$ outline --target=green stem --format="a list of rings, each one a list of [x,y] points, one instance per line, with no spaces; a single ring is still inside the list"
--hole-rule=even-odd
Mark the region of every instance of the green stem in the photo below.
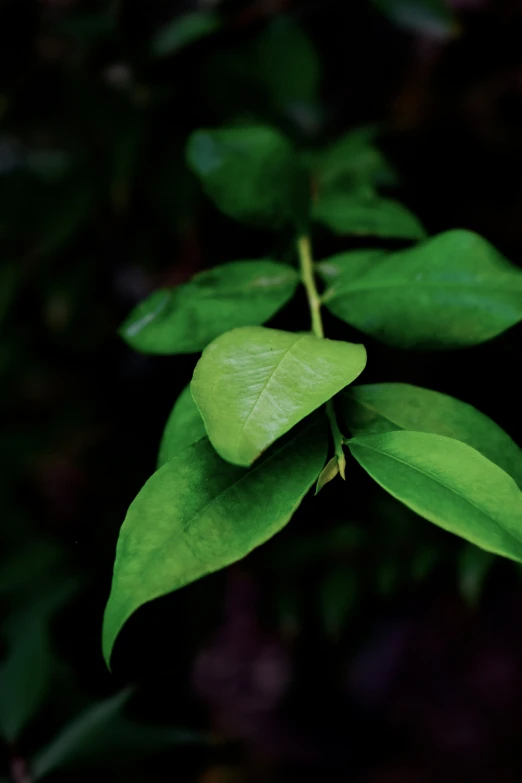
[[[306,291],[311,317],[312,333],[319,338],[324,338],[324,330],[321,313],[321,299],[317,289],[314,272],[313,258],[310,239],[306,234],[298,238],[297,245],[301,275],[301,279]],[[345,479],[345,472],[346,460],[343,448],[344,438],[339,428],[332,399],[326,403],[326,409],[331,429],[335,451],[338,462],[340,475]]]

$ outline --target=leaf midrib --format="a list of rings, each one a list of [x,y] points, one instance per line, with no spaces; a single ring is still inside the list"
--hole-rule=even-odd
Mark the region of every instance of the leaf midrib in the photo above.
[[[475,281],[468,282],[464,281],[457,283],[445,283],[434,281],[415,281],[393,280],[375,285],[368,284],[364,285],[346,285],[340,290],[335,290],[332,288],[326,291],[322,298],[323,303],[330,302],[347,294],[365,291],[373,291],[388,290],[391,288],[399,288],[419,290],[419,288],[432,288],[465,290],[467,291],[477,289],[481,291],[487,286],[487,292],[501,293],[512,292],[512,285],[515,280],[521,284],[520,292],[514,291],[522,295],[522,284],[517,273],[503,273],[506,277],[506,288],[488,286],[489,278],[479,283]]]
[[[447,484],[427,469],[421,469],[414,465],[390,453],[359,441],[358,445],[373,451],[399,463],[406,466],[408,468],[428,477],[436,483],[440,485],[477,510],[480,514],[493,522],[501,531],[505,535],[507,534],[519,547],[522,543],[522,540],[516,539],[512,533],[501,526],[498,521],[491,516],[478,506],[472,501],[466,498],[454,488]],[[496,464],[487,459],[492,465]],[[456,440],[449,437],[448,440]],[[480,454],[486,459],[485,455]],[[510,479],[509,474],[506,474]]]

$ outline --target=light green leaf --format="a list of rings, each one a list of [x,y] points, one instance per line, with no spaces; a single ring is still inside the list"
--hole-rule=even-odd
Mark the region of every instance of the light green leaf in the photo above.
[[[444,436],[416,432],[396,431],[382,434],[356,437],[348,444],[353,455],[367,472],[389,493],[414,511],[442,528],[463,538],[487,551],[522,562],[522,494],[511,477],[477,451],[465,444]]]
[[[453,37],[458,31],[456,19],[445,0],[371,0],[374,6],[398,26],[437,39],[445,39]]]
[[[339,460],[336,455],[331,458],[321,472],[317,480],[315,494],[317,495],[325,485],[334,479],[340,472]]]
[[[312,106],[317,102],[321,69],[318,56],[312,43],[301,27],[290,16],[276,15],[258,39],[256,50],[256,76],[265,88],[276,107],[290,115],[297,110]]]
[[[391,186],[397,183],[397,174],[375,144],[378,129],[371,127],[360,127],[349,132],[314,156],[312,166],[318,192],[320,197],[327,193],[342,192],[374,194],[379,186]]]
[[[488,459],[498,465],[522,487],[522,450],[501,427],[471,405],[447,395],[420,387],[398,383],[384,383],[351,387],[339,397],[339,409],[350,432],[355,436],[376,434],[398,430],[406,430],[443,435],[463,442],[480,452]]]
[[[286,138],[270,127],[254,126],[238,128],[194,131],[189,140],[187,150],[188,165],[200,179],[207,194],[225,214],[240,221],[263,227],[278,229],[290,221],[303,230],[306,223],[309,199],[309,188],[306,176],[292,147]]]
[[[416,216],[400,203],[395,200],[368,195],[354,195],[344,192],[328,192],[320,196],[313,210],[313,216],[315,220],[323,224],[335,233],[342,235],[370,236],[374,237],[418,240],[426,236],[424,229]]]
[[[184,389],[177,399],[165,427],[160,446],[158,460],[158,469],[168,462],[177,454],[193,443],[206,435],[205,427],[200,413],[193,399],[189,384]]]
[[[193,11],[177,16],[158,31],[154,38],[151,48],[152,56],[163,57],[175,54],[182,49],[198,40],[211,34],[218,30],[222,24],[218,15],[209,11]]]
[[[105,657],[108,663],[115,640],[126,621],[142,605],[241,559],[284,527],[316,479],[325,462],[327,445],[325,421],[318,417],[277,445],[249,471],[231,466],[220,458],[205,437],[177,455],[150,478],[131,505],[121,530],[117,548],[112,587],[104,618],[103,647]]]
[[[439,235],[415,247],[375,259],[363,275],[356,267],[354,279],[347,263],[346,270],[324,294],[323,300],[334,314],[361,330],[391,345],[403,348],[439,349],[471,346],[492,338],[517,323],[522,317],[522,272],[512,265],[491,245],[479,235],[463,230],[452,230]]]
[[[120,334],[132,348],[146,353],[167,354],[199,352],[217,336],[235,327],[261,324],[267,321],[292,297],[299,280],[298,273],[292,267],[269,260],[230,262],[199,274],[189,282],[170,290],[164,289],[156,291],[135,308],[120,328]]]
[[[191,387],[194,399],[201,413],[211,442],[223,459],[237,465],[248,466],[272,443],[355,379],[366,366],[366,352],[364,346],[340,341],[324,340],[308,334],[299,334],[259,327],[246,327],[226,333],[216,340],[205,350],[195,369]]]

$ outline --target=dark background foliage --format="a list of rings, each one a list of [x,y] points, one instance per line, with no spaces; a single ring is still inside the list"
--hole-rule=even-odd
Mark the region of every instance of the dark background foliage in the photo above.
[[[118,531],[128,504],[153,470],[162,427],[177,394],[189,380],[195,357],[146,357],[134,353],[117,337],[117,327],[134,304],[159,285],[174,285],[224,260],[285,254],[285,239],[247,229],[217,213],[185,168],[183,150],[188,132],[243,117],[273,123],[301,145],[315,147],[357,126],[378,123],[381,146],[401,175],[394,194],[419,216],[430,233],[459,226],[480,232],[519,266],[522,259],[522,4],[514,0],[453,0],[454,21],[439,30],[421,13],[410,26],[397,25],[393,7],[419,4],[330,0],[252,0],[199,3],[170,0],[0,0],[0,612],[3,661],[0,665],[0,778],[25,783],[38,779],[88,781],[95,775],[130,781],[182,780],[215,783],[333,779],[382,783],[450,780],[519,781],[522,775],[522,623],[522,585],[516,565],[491,559],[419,519],[376,489],[354,464],[344,485],[337,480],[297,514],[286,530],[243,562],[141,610],[118,640],[112,676],[104,669],[99,635]],[[404,354],[368,340],[370,360],[364,381],[401,381],[427,386],[467,400],[486,412],[522,443],[518,376],[522,330],[520,325],[486,345],[456,353]],[[318,100],[304,112],[288,112],[275,95],[277,78],[262,84],[249,59],[273,18],[285,12],[301,26],[317,49],[322,72]],[[220,15],[221,27],[192,41],[181,38],[162,53],[157,33],[191,10]],[[282,328],[306,328],[306,310],[300,298],[275,319]],[[317,231],[317,257],[362,243]],[[327,318],[328,335],[347,337],[347,327]]]

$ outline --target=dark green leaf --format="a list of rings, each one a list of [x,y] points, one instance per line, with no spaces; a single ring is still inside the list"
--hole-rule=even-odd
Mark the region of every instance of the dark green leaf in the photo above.
[[[366,353],[364,346],[340,341],[324,340],[308,334],[299,334],[259,327],[246,327],[226,333],[216,340],[205,350],[195,369],[191,387],[194,399],[201,413],[211,442],[221,456],[233,464],[248,466],[270,445],[313,411],[358,377],[366,365]]]
[[[375,7],[399,26],[412,31],[423,34],[431,38],[444,39],[454,36],[458,29],[456,20],[446,0],[371,0]]]
[[[190,384],[180,394],[167,421],[162,437],[158,459],[158,469],[168,462],[177,454],[193,443],[206,435],[205,427],[200,413],[193,399],[190,389]]]
[[[370,127],[360,127],[346,134],[325,149],[314,156],[312,164],[316,185],[320,198],[327,194],[345,192],[360,194],[374,194],[378,187],[394,185],[397,181],[397,176],[395,171],[375,144],[377,129]]]
[[[253,126],[239,128],[195,131],[190,137],[187,152],[188,165],[200,179],[206,192],[225,214],[240,221],[277,230],[290,221],[302,229],[306,223],[309,198],[309,189],[305,174],[288,140],[270,127]]]
[[[292,297],[299,280],[298,274],[292,267],[269,260],[231,262],[199,274],[188,283],[171,290],[158,290],[137,306],[120,328],[120,334],[133,349],[147,353],[167,354],[199,352],[222,332],[241,326],[262,324],[267,321]]]
[[[482,237],[466,230],[452,230],[439,235],[415,247],[375,259],[362,275],[356,264],[354,278],[349,264],[322,298],[334,314],[361,330],[397,347],[433,349],[465,347],[483,342],[503,332],[522,318],[522,272],[512,265]]]
[[[458,565],[458,578],[460,593],[464,600],[472,607],[477,605],[480,599],[484,582],[495,560],[494,556],[490,553],[471,545],[467,545],[463,548]]]
[[[353,455],[369,474],[394,497],[428,520],[486,550],[522,562],[522,494],[511,477],[477,451],[463,443],[443,436],[417,432],[395,431],[377,435],[361,436],[348,441]]]
[[[321,68],[315,48],[303,30],[290,16],[278,15],[269,24],[258,40],[256,55],[256,75],[267,91],[272,101],[278,109],[290,115],[312,107],[317,103]]]
[[[175,18],[159,30],[152,43],[151,54],[157,57],[164,57],[174,54],[192,43],[217,31],[221,25],[221,21],[218,15],[209,11],[192,11]]]
[[[443,435],[463,442],[480,452],[506,472],[522,487],[522,451],[503,429],[485,415],[470,405],[452,397],[435,391],[406,384],[392,383],[353,386],[339,397],[339,408],[350,432],[355,436],[376,434],[398,430],[406,430]]]
[[[323,224],[337,234],[418,240],[426,236],[424,229],[416,216],[400,203],[391,199],[366,195],[360,196],[342,192],[326,192],[322,197],[320,196],[313,210],[313,216],[315,220]]]
[[[104,618],[103,645],[105,657],[108,663],[115,640],[126,621],[142,605],[244,557],[253,549],[268,540],[287,523],[322,469],[326,456],[326,427],[321,416],[270,450],[267,455],[248,471],[232,466],[220,459],[206,437],[177,455],[150,478],[131,505],[121,530],[117,548],[112,588]]]
[[[363,277],[365,273],[373,268],[377,259],[381,260],[389,255],[387,251],[380,249],[360,249],[336,255],[316,264],[316,269],[319,275],[324,282],[330,285],[335,285],[338,281],[342,282],[344,276],[348,275],[350,280],[353,281],[359,277]]]
[[[125,717],[123,710],[132,692],[130,688],[112,697],[89,707],[77,716],[43,749],[38,753],[32,765],[32,780],[41,780],[57,770],[69,768],[73,766],[82,769],[91,763],[99,761],[101,757],[109,758],[119,753],[124,753],[126,758],[142,753],[147,754],[182,744],[206,744],[210,739],[204,735],[190,732],[167,726],[153,726],[133,723]],[[117,755],[114,766],[119,764]]]

